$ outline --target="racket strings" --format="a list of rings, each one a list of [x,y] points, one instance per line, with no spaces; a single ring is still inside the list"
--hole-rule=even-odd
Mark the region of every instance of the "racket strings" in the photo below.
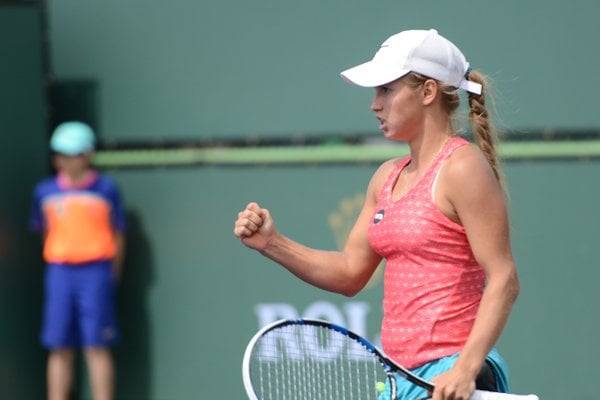
[[[377,382],[385,382],[385,372],[377,357],[351,337],[323,326],[299,325],[286,325],[268,332],[259,339],[251,355],[250,366],[250,374],[258,399],[265,400],[374,400],[378,397]]]

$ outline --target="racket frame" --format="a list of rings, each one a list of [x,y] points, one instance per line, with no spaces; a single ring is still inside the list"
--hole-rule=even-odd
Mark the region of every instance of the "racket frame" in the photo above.
[[[260,400],[255,393],[250,373],[251,356],[256,345],[262,336],[269,332],[285,326],[297,325],[322,327],[337,332],[346,336],[358,343],[376,357],[383,368],[390,382],[391,398],[395,398],[396,390],[396,380],[394,374],[395,373],[407,380],[429,391],[433,391],[434,385],[430,382],[421,378],[395,362],[388,357],[374,345],[362,336],[342,326],[321,319],[303,318],[295,319],[282,319],[269,324],[257,331],[248,344],[245,351],[242,363],[242,373],[244,386],[251,400]]]
[[[250,366],[252,353],[257,343],[263,335],[270,331],[284,326],[293,325],[308,325],[326,328],[345,335],[361,345],[377,358],[379,362],[382,366],[390,382],[390,398],[395,400],[396,394],[396,380],[394,374],[398,374],[405,379],[425,389],[429,392],[433,392],[434,384],[416,375],[386,356],[383,351],[378,348],[362,336],[342,326],[321,319],[303,318],[296,319],[281,319],[265,326],[256,333],[249,342],[246,348],[243,359],[242,366],[243,383],[250,400],[261,400],[256,394],[254,390],[250,374]],[[539,400],[538,396],[533,394],[529,395],[520,395],[476,390],[472,395],[471,400]]]

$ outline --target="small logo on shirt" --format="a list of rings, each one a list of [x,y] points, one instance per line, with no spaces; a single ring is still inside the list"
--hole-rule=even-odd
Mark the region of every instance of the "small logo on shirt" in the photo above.
[[[380,210],[375,214],[373,221],[374,224],[377,224],[383,220],[384,216],[384,209]]]

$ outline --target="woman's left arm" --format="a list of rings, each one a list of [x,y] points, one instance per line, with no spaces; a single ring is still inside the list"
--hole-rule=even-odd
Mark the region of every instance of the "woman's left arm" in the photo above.
[[[510,243],[510,228],[505,195],[490,166],[479,150],[470,146],[459,149],[449,158],[440,181],[441,192],[453,213],[452,217],[463,225],[474,255],[484,271],[486,278],[486,285],[471,333],[452,370],[439,376],[434,380],[438,389],[432,399],[439,400],[449,398],[458,399],[468,399],[475,387],[475,379],[484,362],[486,357],[498,340],[507,321],[513,305],[518,295],[520,287]]]

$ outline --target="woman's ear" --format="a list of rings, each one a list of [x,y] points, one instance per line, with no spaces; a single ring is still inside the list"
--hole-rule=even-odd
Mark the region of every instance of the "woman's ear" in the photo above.
[[[437,98],[438,90],[438,82],[432,79],[427,79],[423,84],[422,88],[423,98],[423,105],[430,105]]]

